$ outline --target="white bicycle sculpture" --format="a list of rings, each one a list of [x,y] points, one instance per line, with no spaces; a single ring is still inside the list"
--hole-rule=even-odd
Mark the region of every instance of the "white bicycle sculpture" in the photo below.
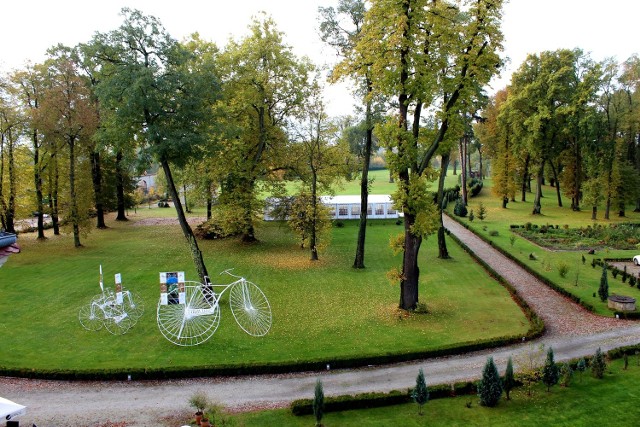
[[[86,330],[95,331],[100,330],[104,326],[107,331],[115,335],[122,335],[135,325],[144,312],[144,306],[140,297],[136,294],[126,289],[122,285],[120,273],[115,275],[116,291],[109,288],[105,289],[103,285],[102,276],[102,267],[100,267],[100,281],[101,293],[93,297],[90,303],[81,307],[78,315],[80,323]]]
[[[161,273],[161,295],[157,308],[157,322],[160,331],[165,338],[174,344],[181,346],[193,346],[201,344],[208,340],[216,331],[220,321],[220,301],[225,292],[229,291],[229,302],[233,316],[240,327],[248,334],[255,337],[266,335],[270,329],[272,322],[271,308],[265,295],[258,286],[242,277],[231,274],[229,270],[225,270],[221,274],[227,274],[237,279],[229,284],[202,284],[198,282],[184,280],[184,273]],[[172,280],[178,277],[180,281]]]

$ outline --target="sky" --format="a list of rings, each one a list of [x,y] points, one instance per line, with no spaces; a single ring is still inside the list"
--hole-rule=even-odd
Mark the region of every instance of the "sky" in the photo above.
[[[318,36],[318,6],[335,6],[338,0],[181,0],[177,1],[157,0],[55,0],[14,0],[2,5],[3,18],[0,27],[0,73],[23,67],[28,60],[34,63],[43,61],[47,48],[59,43],[70,46],[89,41],[95,32],[107,32],[118,27],[122,21],[120,10],[126,6],[157,17],[171,36],[180,40],[197,31],[203,39],[213,41],[222,48],[231,37],[237,39],[245,35],[252,17],[263,11],[272,16],[280,30],[285,33],[285,41],[298,56],[306,55],[319,65],[331,65],[336,59],[334,51],[323,45]],[[505,6],[503,15],[504,55],[510,59],[500,77],[493,80],[487,93],[491,93],[508,85],[511,73],[525,60],[527,54],[563,48],[581,48],[597,62],[611,56],[622,62],[633,54],[640,52],[637,24],[640,8],[639,0],[510,0]],[[346,84],[327,88],[325,92],[329,115],[352,114],[352,102]]]

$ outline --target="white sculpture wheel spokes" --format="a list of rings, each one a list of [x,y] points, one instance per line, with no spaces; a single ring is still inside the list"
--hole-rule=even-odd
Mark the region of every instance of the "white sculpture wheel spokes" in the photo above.
[[[144,311],[144,304],[141,297],[136,293],[127,290],[123,290],[123,303],[124,309],[127,313],[132,319],[134,323],[143,315]]]
[[[266,335],[270,329],[272,321],[272,315],[270,305],[265,295],[257,285],[243,279],[239,281],[231,287],[229,297],[230,306],[234,317],[239,326],[248,334],[256,337]]]
[[[104,313],[105,317],[103,321],[106,329],[113,335],[124,335],[136,322],[127,313],[121,305],[115,304],[115,300],[107,302],[104,308]]]
[[[79,311],[79,320],[82,326],[87,330],[92,331],[96,331],[100,330],[103,326],[104,315],[102,311],[97,304],[91,303],[82,306]]]
[[[164,304],[158,303],[157,312],[157,321],[160,331],[165,338],[176,345],[185,346],[195,346],[207,341],[216,331],[220,321],[220,312],[217,298],[213,290],[197,282],[185,282],[185,304]]]

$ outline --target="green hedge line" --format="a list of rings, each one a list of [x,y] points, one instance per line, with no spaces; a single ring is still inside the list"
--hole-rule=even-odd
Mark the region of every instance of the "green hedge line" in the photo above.
[[[9,368],[0,366],[0,376],[63,380],[126,380],[130,377],[134,380],[149,380],[223,376],[278,374],[284,373],[326,370],[327,364],[332,369],[346,369],[403,362],[454,355],[500,347],[521,342],[523,335],[499,337],[491,339],[466,342],[431,350],[369,356],[358,356],[336,359],[313,360],[287,363],[271,363],[240,365],[225,365],[170,367],[149,369],[145,368],[121,370],[49,370],[22,368]],[[544,324],[517,293],[515,289],[485,263],[478,259],[459,239],[449,233],[453,240],[469,253],[500,283],[508,289],[514,300],[523,310],[530,322],[530,328],[524,337],[531,339],[538,337],[544,333]]]
[[[555,291],[567,297],[584,308],[592,312],[596,312],[593,305],[584,301],[579,297],[571,293],[550,280],[543,276],[534,269],[522,262],[516,257],[499,246],[494,245],[493,241],[480,234],[475,235],[497,250],[506,257],[513,261],[530,274]],[[453,215],[449,217],[454,220],[464,227],[469,229],[468,225],[457,220]]]
[[[413,401],[411,397],[412,389],[403,392],[396,390],[386,393],[366,393],[354,395],[345,395],[329,397],[325,397],[325,412],[334,412],[355,409],[367,409],[409,403]],[[466,395],[475,395],[477,391],[475,382],[461,382],[451,385],[445,384],[429,386],[429,400]],[[300,399],[291,403],[290,407],[292,414],[298,416],[313,415],[313,399]],[[631,356],[640,354],[640,344],[609,350],[607,356],[609,360],[621,359],[624,355]],[[566,362],[575,370],[579,359],[573,359]],[[587,356],[583,358],[590,364],[591,356]],[[519,381],[516,386],[523,386]]]
[[[354,395],[344,395],[332,397],[325,397],[324,401],[324,405],[325,412],[334,412],[357,409],[368,409],[409,403],[413,401],[411,396],[412,390],[410,389],[404,391],[394,390],[387,393],[375,392],[377,393],[365,393]],[[430,400],[461,395],[470,395],[476,393],[476,388],[474,383],[470,382],[462,382],[460,383],[429,386],[429,398]],[[292,413],[297,416],[313,415],[313,399],[300,399],[291,403],[290,408]]]

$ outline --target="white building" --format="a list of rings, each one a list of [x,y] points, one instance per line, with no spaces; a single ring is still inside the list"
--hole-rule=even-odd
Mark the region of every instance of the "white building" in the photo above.
[[[360,210],[361,204],[360,195],[342,195],[340,196],[322,196],[321,201],[330,208],[333,219],[360,219]],[[367,216],[370,219],[374,219],[399,218],[398,211],[393,208],[393,202],[390,195],[368,195]]]
[[[360,195],[341,195],[339,196],[321,196],[322,203],[329,207],[332,219],[360,219],[360,203],[361,205]],[[401,215],[393,207],[393,203],[390,195],[368,195],[368,204],[367,215],[368,219],[380,219],[397,218]],[[268,202],[264,217],[266,221],[275,219],[269,214],[270,208]]]

